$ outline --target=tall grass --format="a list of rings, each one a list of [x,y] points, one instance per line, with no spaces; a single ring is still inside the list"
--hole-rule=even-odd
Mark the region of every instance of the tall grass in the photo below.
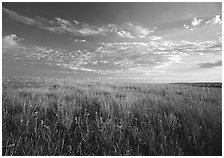
[[[3,155],[112,155],[222,155],[222,131],[221,88],[211,88],[208,90],[201,87],[196,87],[189,85],[157,84],[118,84],[106,83],[62,82],[38,81],[30,80],[26,81],[20,80],[6,80],[3,82],[2,125],[2,135]]]

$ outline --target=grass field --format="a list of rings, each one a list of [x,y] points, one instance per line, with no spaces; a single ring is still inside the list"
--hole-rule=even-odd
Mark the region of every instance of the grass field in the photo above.
[[[39,80],[6,79],[3,81],[2,102],[2,149],[3,155],[93,155],[181,155],[222,155],[222,92],[221,83],[216,86],[207,86],[201,82],[199,87],[191,84],[139,84],[117,83],[83,82]]]

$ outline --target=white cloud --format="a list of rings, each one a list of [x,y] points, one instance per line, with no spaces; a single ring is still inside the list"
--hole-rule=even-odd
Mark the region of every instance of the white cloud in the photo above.
[[[60,26],[59,29],[64,31],[70,33],[77,35],[89,36],[91,35],[104,34],[106,30],[102,28],[98,27],[91,26],[87,24],[80,24],[79,26],[79,23],[75,23],[75,24],[63,19],[59,18],[55,18],[55,19]]]
[[[96,72],[98,70],[93,69],[80,67],[79,70],[92,72]]]
[[[21,51],[28,52],[23,56],[19,56],[25,60],[31,62],[42,62],[57,65],[67,69],[71,69],[77,71],[86,71],[95,73],[106,74],[112,74],[116,72],[117,74],[128,73],[132,74],[135,73],[149,74],[155,72],[167,72],[170,68],[175,69],[172,65],[183,63],[181,64],[186,64],[184,59],[191,55],[204,55],[213,53],[217,53],[217,50],[222,48],[219,41],[212,40],[204,42],[176,41],[168,41],[158,37],[158,41],[140,42],[129,42],[103,43],[97,48],[95,52],[91,52],[82,50],[68,51],[60,49],[51,49],[43,47],[27,47]],[[14,35],[3,38],[17,43],[18,38]],[[157,42],[157,45],[152,44],[151,42]]]
[[[135,25],[131,23],[127,23],[123,25],[118,26],[120,25],[110,24],[105,27],[105,30],[109,31],[107,32],[114,32],[121,37],[128,38],[133,38],[131,39],[138,38],[145,38],[149,36],[151,34],[157,29],[155,28],[150,29],[140,25]]]
[[[196,17],[192,20],[191,24],[194,26],[196,26],[200,24],[203,20],[201,19],[197,19]]]
[[[76,31],[82,35],[86,35],[87,36],[91,35],[104,34],[104,30],[102,30],[98,28],[91,28],[85,27],[87,28],[82,28],[77,31],[78,30],[73,31],[75,30],[69,32],[73,33],[77,32]]]
[[[156,28],[151,29],[144,27],[140,25],[135,25],[131,23],[129,23],[127,24],[128,28],[129,29],[130,29],[136,37],[141,38],[145,38],[150,34],[154,32]]]
[[[184,24],[184,28],[189,29],[192,31],[195,29],[193,28],[199,28],[197,27],[203,26],[205,27],[211,25],[218,24],[222,24],[222,22],[221,15],[215,15],[214,17],[210,17],[210,19],[204,18],[203,19],[201,18],[199,19],[196,17],[192,20],[190,25],[186,24]]]
[[[217,15],[213,17],[213,18],[206,21],[205,24],[222,24],[222,22],[221,15]]]
[[[134,38],[131,34],[130,32],[122,31],[117,31],[117,34],[122,37],[133,38]]]
[[[221,16],[220,15],[216,15],[212,20],[212,23],[215,24],[222,24]]]
[[[170,57],[168,58],[170,61],[171,62],[178,63],[182,63],[181,60],[182,59],[181,55],[170,55]]]
[[[3,47],[7,45],[11,46],[9,45],[13,46],[11,45],[17,45],[17,36],[14,34],[13,34],[3,37]]]
[[[78,24],[80,23],[76,20],[73,20],[73,23]]]
[[[167,68],[175,63],[180,63],[185,62],[181,59],[187,58],[192,55],[197,56],[204,55],[208,55],[213,53],[215,54],[222,49],[221,43],[219,39],[215,40],[201,41],[194,42],[186,41],[176,41],[166,40],[158,37],[158,40],[146,42],[129,42],[103,43],[97,50],[96,48],[98,54],[101,59],[105,59],[111,64],[118,66],[118,69],[124,68],[125,71],[129,71],[142,72],[145,68],[151,71],[158,69],[162,71],[169,70]]]
[[[153,41],[158,41],[162,40],[162,37],[158,36],[150,36],[149,39]]]
[[[209,20],[204,23],[208,24],[211,23],[211,20]]]
[[[52,54],[50,53],[55,52],[55,50],[46,48],[46,47],[33,46],[29,46],[21,43],[20,41],[24,39],[19,38],[14,34],[10,34],[12,35],[8,35],[4,37],[3,36],[2,43],[3,53],[11,53],[13,54],[22,55],[24,59],[29,57],[36,58],[36,57],[38,58],[42,56],[49,56],[46,54]]]
[[[88,42],[86,40],[82,39],[75,39],[74,42]]]
[[[14,48],[12,49],[19,48],[24,48],[18,43],[23,39],[18,38],[15,34],[10,34],[12,35],[8,35],[4,37],[3,36],[2,43],[3,53],[7,52],[6,51],[6,49]]]
[[[69,21],[62,19],[58,17],[54,19],[59,23],[59,24],[63,26],[64,25],[72,26],[72,25]]]
[[[185,24],[184,25],[184,26],[187,30],[189,27],[189,25]]]

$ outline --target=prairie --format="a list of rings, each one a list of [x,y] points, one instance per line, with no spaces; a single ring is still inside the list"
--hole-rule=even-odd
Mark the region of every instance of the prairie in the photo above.
[[[203,83],[197,84],[153,84],[98,82],[70,81],[62,80],[26,79],[4,79],[2,85],[2,151],[3,155],[33,156],[54,155],[108,155],[159,155],[163,156],[168,155],[222,155],[222,92],[221,83],[208,85]]]

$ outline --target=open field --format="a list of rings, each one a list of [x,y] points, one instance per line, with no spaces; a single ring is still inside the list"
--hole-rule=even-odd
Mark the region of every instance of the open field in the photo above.
[[[215,86],[192,86],[192,84],[141,84],[84,82],[38,80],[24,80],[20,79],[8,80],[3,80],[2,105],[2,135],[3,155],[112,155],[218,155],[222,155],[222,89],[220,83]]]

